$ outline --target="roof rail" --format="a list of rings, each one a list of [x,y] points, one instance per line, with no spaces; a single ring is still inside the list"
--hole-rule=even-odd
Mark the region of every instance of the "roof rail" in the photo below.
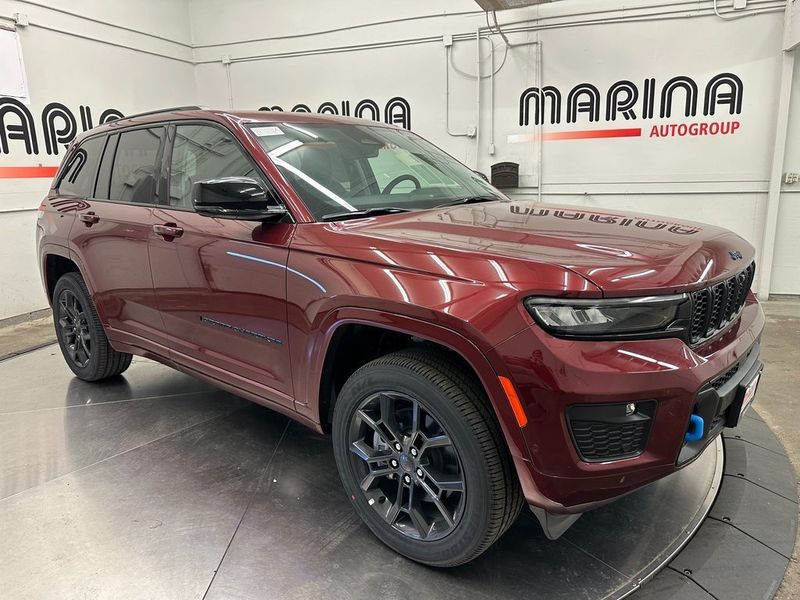
[[[203,107],[194,105],[183,106],[171,107],[148,111],[124,116],[123,119],[127,119],[134,118],[168,112],[180,111],[195,110],[203,110]]]

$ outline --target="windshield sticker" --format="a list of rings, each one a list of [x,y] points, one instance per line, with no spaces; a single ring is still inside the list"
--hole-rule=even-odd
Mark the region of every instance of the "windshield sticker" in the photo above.
[[[283,133],[279,127],[275,126],[263,126],[261,127],[253,127],[252,130],[255,135],[259,137],[265,137],[270,136],[283,135]]]

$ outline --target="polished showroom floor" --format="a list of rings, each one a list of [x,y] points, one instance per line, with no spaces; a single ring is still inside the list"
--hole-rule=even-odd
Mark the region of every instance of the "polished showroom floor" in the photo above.
[[[633,589],[649,570],[666,562],[707,513],[722,476],[722,443],[712,445],[695,464],[670,478],[584,517],[558,542],[547,542],[528,510],[497,545],[474,563],[457,569],[437,570],[416,565],[382,546],[358,520],[340,486],[329,439],[269,411],[155,363],[137,358],[124,376],[103,384],[87,384],[72,377],[55,346],[48,346],[1,362],[0,448],[0,596],[7,598],[181,599],[186,598],[371,598],[616,598]],[[637,598],[713,598],[681,570],[669,567],[637,593]],[[766,427],[754,412],[747,420],[757,433]],[[783,528],[790,552],[793,530]]]

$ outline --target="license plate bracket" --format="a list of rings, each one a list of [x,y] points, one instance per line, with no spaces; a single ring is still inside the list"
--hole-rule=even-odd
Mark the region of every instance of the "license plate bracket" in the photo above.
[[[735,401],[731,405],[728,410],[726,422],[727,427],[737,427],[743,415],[752,404],[755,398],[760,380],[763,371],[763,367],[759,365],[754,374],[738,385]]]

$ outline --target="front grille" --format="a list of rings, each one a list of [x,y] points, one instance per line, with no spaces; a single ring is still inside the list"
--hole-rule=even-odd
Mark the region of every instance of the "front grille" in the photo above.
[[[744,305],[749,290],[753,281],[755,270],[755,263],[751,263],[745,270],[719,283],[704,289],[695,291],[690,294],[692,305],[691,336],[691,344],[697,344],[709,339],[726,328],[737,319]]]
[[[585,460],[611,460],[639,454],[643,450],[649,430],[649,421],[620,424],[582,421],[572,421],[572,428],[573,435],[578,451]]]

